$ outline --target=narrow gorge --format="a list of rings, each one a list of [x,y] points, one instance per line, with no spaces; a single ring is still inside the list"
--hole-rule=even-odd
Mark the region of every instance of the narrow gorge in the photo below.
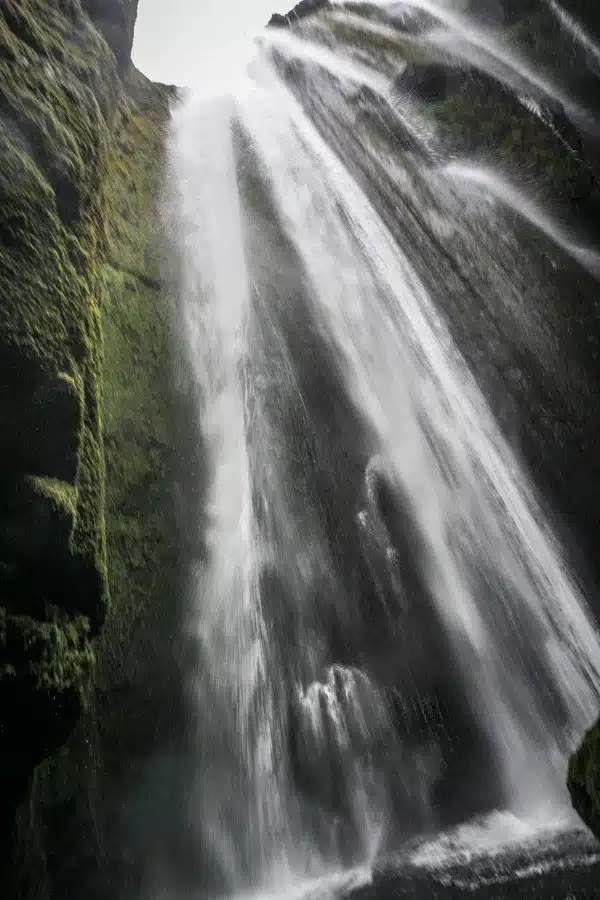
[[[277,11],[225,84],[203,80],[187,89],[152,82],[131,63],[138,0],[0,0],[0,304],[0,439],[5,470],[0,475],[0,897],[15,900],[210,900],[220,897],[308,898],[591,898],[600,896],[600,580],[600,16],[593,0],[410,0],[386,4],[304,0],[288,13]]]

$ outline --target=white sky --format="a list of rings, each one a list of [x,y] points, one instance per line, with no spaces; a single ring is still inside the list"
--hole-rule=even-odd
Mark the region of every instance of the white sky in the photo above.
[[[133,52],[133,60],[137,67],[152,80],[185,86],[206,78],[216,79],[243,55],[248,41],[265,26],[273,12],[286,12],[295,5],[295,0],[140,0]]]

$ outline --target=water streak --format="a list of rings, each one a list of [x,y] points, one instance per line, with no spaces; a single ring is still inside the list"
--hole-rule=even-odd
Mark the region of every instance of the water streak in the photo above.
[[[264,33],[261,42],[277,49],[284,57],[295,59],[314,64],[325,69],[338,79],[345,80],[361,85],[366,85],[378,95],[386,97],[389,87],[389,78],[381,75],[377,70],[346,57],[323,46],[305,39],[287,31],[271,29]]]
[[[195,522],[205,546],[190,575],[190,631],[200,660],[190,686],[197,726],[197,768],[190,790],[190,820],[218,893],[277,884],[277,896],[325,897],[362,880],[382,845],[433,828],[450,808],[454,781],[462,776],[446,731],[462,727],[477,750],[472,790],[495,789],[486,809],[503,802],[507,821],[536,834],[549,820],[566,827],[572,818],[565,783],[567,757],[596,714],[600,692],[600,639],[532,490],[439,313],[409,261],[410,239],[402,250],[370,202],[265,59],[237,95],[209,102],[190,96],[175,114],[170,149],[170,228],[178,245],[182,344],[196,378],[198,421],[207,450],[209,483]],[[488,189],[595,272],[599,256],[572,244],[557,226],[511,188],[482,170],[453,165],[444,174]],[[388,87],[363,69],[289,35],[269,36],[269,45],[383,93]],[[438,7],[427,0],[410,0],[420,8]]]
[[[493,33],[478,26],[466,17],[433,0],[403,0],[404,5],[420,10],[430,15],[446,27],[444,32],[435,31],[430,35],[434,44],[491,74],[515,90],[527,90],[541,99],[550,99],[561,106],[573,120],[589,124],[589,116],[570,96],[548,78],[544,77],[532,66],[517,54]]]
[[[600,70],[600,47],[597,42],[590,36],[581,23],[570,14],[555,0],[547,0],[548,5],[557,18],[561,25],[570,36],[580,45],[587,55],[590,60],[594,63],[597,70]]]
[[[600,277],[600,254],[592,248],[574,243],[568,232],[552,219],[548,212],[524,193],[490,170],[475,166],[456,163],[445,165],[443,171],[451,179],[480,188],[510,208],[543,233],[552,241],[596,277]]]

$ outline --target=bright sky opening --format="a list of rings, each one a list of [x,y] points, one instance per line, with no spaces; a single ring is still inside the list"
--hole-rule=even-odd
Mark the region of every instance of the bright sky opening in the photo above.
[[[136,66],[152,80],[183,86],[192,85],[208,78],[216,84],[247,57],[249,43],[265,26],[273,12],[287,12],[294,4],[294,0],[140,0],[133,52],[133,59]]]

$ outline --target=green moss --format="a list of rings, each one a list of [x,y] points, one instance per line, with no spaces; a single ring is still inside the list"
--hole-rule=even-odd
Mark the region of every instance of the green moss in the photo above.
[[[494,90],[476,78],[467,78],[455,95],[424,108],[435,122],[443,142],[457,153],[473,153],[493,157],[495,165],[501,164],[513,171],[519,172],[523,181],[534,183],[540,192],[568,203],[584,202],[591,206],[600,201],[600,188],[592,173],[578,156],[567,149],[559,137],[533,114],[524,109],[508,94]]]
[[[153,233],[159,188],[163,172],[170,89],[151,84],[134,69],[128,82],[129,100],[123,109],[113,157],[107,196],[109,217],[108,261],[103,271],[103,328],[105,352],[105,394],[103,410],[107,473],[106,516],[111,611],[99,649],[99,688],[109,695],[116,684],[128,689],[110,711],[110,739],[105,742],[115,771],[126,764],[132,743],[145,742],[147,750],[163,727],[166,700],[176,675],[173,655],[178,619],[176,591],[177,541],[172,499],[174,432],[170,403],[169,299],[160,288]]]
[[[74,486],[55,479],[36,476],[28,476],[28,480],[34,491],[42,497],[49,500],[58,512],[65,514],[74,519],[76,513],[77,503],[77,490]]]
[[[77,0],[5,0],[0,7],[0,288],[2,303],[0,326],[0,556],[0,744],[1,794],[0,838],[4,858],[0,863],[0,893],[11,836],[10,809],[22,795],[33,768],[66,740],[82,713],[94,665],[91,638],[97,633],[106,615],[107,585],[104,511],[105,473],[101,407],[103,368],[101,321],[102,271],[107,249],[104,187],[111,163],[112,142],[122,89],[113,52]]]
[[[172,494],[174,459],[174,429],[170,401],[169,298],[161,288],[154,230],[157,201],[162,177],[171,89],[153,85],[133,69],[127,78],[124,95],[113,127],[104,210],[106,258],[100,270],[99,317],[103,349],[100,405],[105,471],[103,502],[110,604],[101,635],[95,642],[96,659],[94,689],[87,709],[70,741],[38,773],[36,812],[54,846],[48,857],[47,882],[61,880],[61,866],[81,867],[82,892],[87,874],[117,864],[107,847],[114,829],[115,810],[123,807],[123,793],[141,773],[144,762],[168,741],[173,732],[178,678],[176,655],[179,612],[177,592],[178,546]],[[56,488],[55,482],[45,485],[48,492]],[[113,873],[117,885],[124,875]]]
[[[149,248],[171,91],[127,70],[137,0],[5,0],[0,7],[0,282],[3,314],[0,321],[0,626],[0,766],[1,772],[0,844],[11,842],[10,807],[18,802],[35,766],[46,759],[18,819],[23,863],[14,896],[44,896],[51,888],[60,852],[43,853],[46,840],[60,844],[66,822],[74,828],[73,849],[80,831],[96,835],[96,785],[103,780],[108,794],[118,776],[161,728],[167,703],[158,701],[176,667],[166,661],[169,630],[174,631],[173,574],[177,553],[170,492],[172,440],[168,394],[168,315]],[[35,871],[48,859],[47,873],[28,880],[23,873],[33,858],[27,846],[42,848],[35,855]],[[101,639],[96,638],[107,616],[109,589],[113,603]],[[0,893],[4,886],[5,860],[0,860]],[[70,851],[63,854],[66,867],[72,863]]]
[[[54,479],[53,499],[69,494],[72,523],[60,561],[72,558],[72,573],[84,578],[88,588],[87,610],[94,629],[102,622],[105,599],[105,561],[103,507],[103,452],[98,402],[102,359],[98,306],[100,266],[104,250],[102,188],[108,165],[110,133],[119,88],[113,56],[77,3],[49,4],[43,0],[6,1],[0,15],[0,152],[4,161],[0,175],[0,289],[3,299],[3,315],[0,324],[0,369],[8,374],[0,398],[11,437],[6,439],[3,479],[8,482],[24,469],[34,478]],[[18,608],[18,582],[11,583],[11,608]],[[71,613],[71,591],[65,588],[63,611]]]
[[[570,761],[568,777],[568,785],[574,808],[596,836],[600,839],[600,722],[587,733],[581,746]]]
[[[0,677],[9,678],[21,677],[24,670],[36,691],[61,693],[72,692],[83,700],[86,693],[85,687],[94,664],[94,658],[89,639],[89,624],[84,616],[68,621],[40,622],[29,617],[0,614],[0,631],[6,644],[11,648],[11,662],[0,663]]]

